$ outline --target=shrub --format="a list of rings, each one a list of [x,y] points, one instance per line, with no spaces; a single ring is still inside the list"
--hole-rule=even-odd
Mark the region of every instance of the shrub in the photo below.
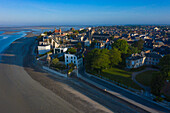
[[[54,67],[56,67],[57,63],[59,62],[58,58],[54,58],[52,61],[51,65]]]
[[[161,102],[164,100],[162,97],[156,96],[157,97],[153,99],[154,101]]]

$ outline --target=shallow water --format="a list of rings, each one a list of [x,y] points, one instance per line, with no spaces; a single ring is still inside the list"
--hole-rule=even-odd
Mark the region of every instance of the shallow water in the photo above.
[[[17,39],[18,39],[25,36],[27,34],[25,33],[29,31],[21,31],[21,32],[10,34],[2,35],[3,31],[2,33],[0,32],[1,33],[0,36],[0,52],[1,52],[7,47],[14,41]]]
[[[4,34],[4,31],[0,31],[0,36],[3,32]]]

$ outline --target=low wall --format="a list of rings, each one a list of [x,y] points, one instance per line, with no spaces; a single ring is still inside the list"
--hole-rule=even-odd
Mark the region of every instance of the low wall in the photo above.
[[[63,74],[49,68],[50,67],[43,66],[43,70],[44,69],[50,72],[58,75],[63,77],[67,77],[67,74]]]

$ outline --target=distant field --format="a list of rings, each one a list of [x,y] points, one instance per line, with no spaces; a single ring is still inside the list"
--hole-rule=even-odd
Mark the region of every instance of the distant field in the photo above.
[[[116,68],[109,68],[111,69],[106,69],[102,70],[101,74],[99,75],[101,75],[112,80],[117,81],[127,86],[131,87],[135,89],[141,89],[141,87],[136,84],[136,83],[132,81],[131,76],[132,73],[127,71]]]
[[[146,86],[150,86],[151,84],[152,76],[154,76],[153,73],[157,72],[155,71],[147,71],[142,73],[141,73],[136,76],[136,80],[140,83]]]

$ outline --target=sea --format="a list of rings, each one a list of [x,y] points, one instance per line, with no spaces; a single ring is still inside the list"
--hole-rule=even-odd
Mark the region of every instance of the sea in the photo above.
[[[54,27],[53,29],[32,29],[20,31],[15,33],[7,34],[2,34],[6,31],[7,31],[9,30],[1,31],[0,32],[0,53],[6,48],[13,42],[18,39],[22,38],[22,37],[26,36],[26,32],[28,32],[32,31],[36,34],[40,34],[46,31],[54,31]],[[72,27],[56,27],[57,29],[61,28],[62,31],[66,31],[70,29]],[[77,30],[81,28],[83,27],[73,27]],[[14,30],[12,31],[16,31],[18,30]]]

